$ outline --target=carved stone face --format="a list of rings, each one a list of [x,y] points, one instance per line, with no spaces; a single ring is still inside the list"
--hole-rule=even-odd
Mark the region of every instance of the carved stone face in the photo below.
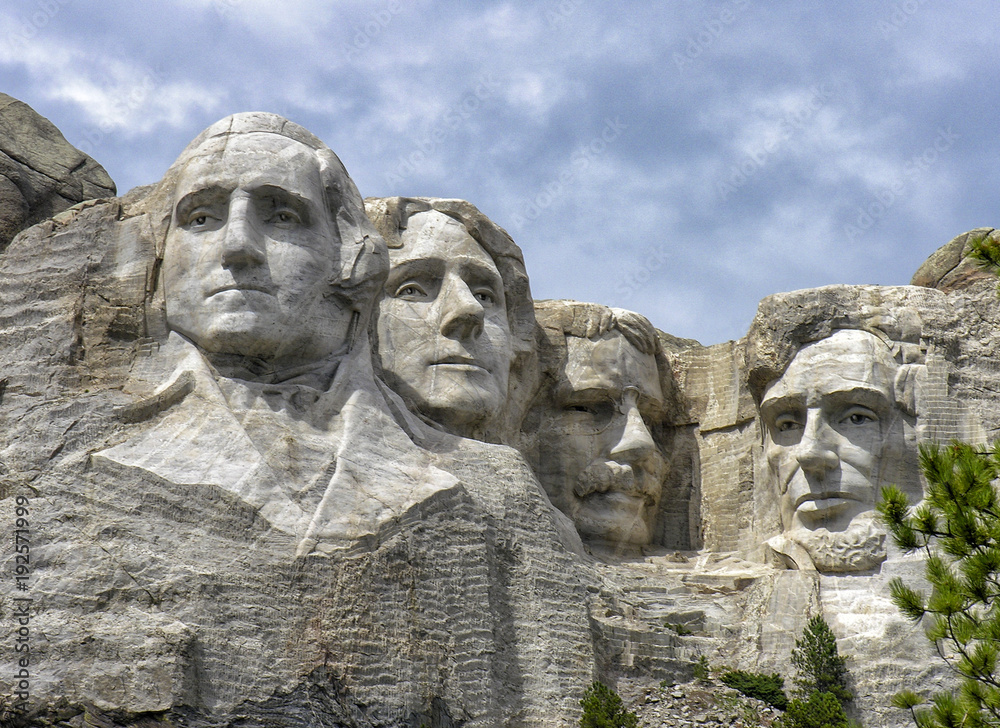
[[[497,415],[506,401],[513,350],[505,302],[503,281],[493,260],[459,222],[435,210],[411,215],[401,236],[402,248],[390,250],[391,268],[380,307],[378,323],[379,355],[386,382],[422,414],[457,435],[475,436],[482,423]]]
[[[809,532],[824,529],[828,532],[846,531],[855,519],[872,511],[879,486],[889,482],[884,476],[903,448],[903,422],[892,395],[897,368],[885,344],[867,331],[843,330],[801,349],[780,379],[772,383],[764,393],[760,410],[766,433],[765,455],[779,496],[783,529],[809,550]]]
[[[351,313],[332,295],[329,283],[338,261],[339,239],[327,210],[318,159],[312,149],[296,141],[269,132],[231,136],[226,143],[209,140],[183,170],[176,189],[173,216],[166,241],[163,269],[167,322],[170,328],[188,337],[204,351],[261,358],[278,367],[293,367],[321,360],[344,346]]]
[[[581,536],[613,543],[642,544],[650,542],[667,465],[651,435],[650,428],[659,417],[663,402],[655,357],[635,349],[620,332],[613,331],[596,340],[567,336],[568,357],[563,377],[538,415],[538,476],[554,505],[571,517]]]

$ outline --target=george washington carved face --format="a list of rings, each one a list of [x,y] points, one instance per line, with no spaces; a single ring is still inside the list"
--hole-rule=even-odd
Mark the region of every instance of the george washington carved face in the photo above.
[[[351,313],[330,289],[339,265],[340,240],[328,210],[316,152],[300,142],[272,133],[249,133],[222,140],[211,139],[201,146],[182,170],[175,192],[173,215],[165,246],[163,276],[168,325],[207,352],[248,356],[266,360],[278,368],[311,362],[328,356],[344,346]]]

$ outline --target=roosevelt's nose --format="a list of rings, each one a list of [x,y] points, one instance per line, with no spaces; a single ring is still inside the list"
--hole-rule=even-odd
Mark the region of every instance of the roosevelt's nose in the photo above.
[[[804,472],[821,477],[839,464],[839,458],[836,448],[835,433],[823,417],[813,412],[808,412],[800,441],[795,447],[795,458]]]
[[[610,455],[617,460],[629,462],[637,462],[655,452],[655,444],[638,408],[637,392],[629,389],[625,395],[621,410],[625,415],[625,424],[619,440],[611,450]]]
[[[484,307],[464,280],[445,277],[439,296],[439,304],[441,308],[441,334],[447,337],[459,339],[476,338],[482,333],[485,314]]]
[[[234,195],[230,202],[227,218],[222,231],[223,238],[222,259],[224,267],[241,267],[259,265],[266,260],[263,236],[255,217],[250,198]]]

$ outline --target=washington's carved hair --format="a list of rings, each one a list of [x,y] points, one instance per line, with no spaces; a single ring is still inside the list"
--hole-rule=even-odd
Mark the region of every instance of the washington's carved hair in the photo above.
[[[274,134],[297,142],[312,150],[317,161],[325,197],[325,210],[340,239],[332,242],[340,262],[330,283],[334,288],[351,289],[350,298],[355,301],[369,303],[383,283],[388,271],[388,262],[384,253],[384,243],[365,214],[363,201],[357,189],[337,155],[308,130],[278,115],[253,112],[232,115],[213,124],[199,134],[184,150],[142,204],[153,218],[156,258],[162,261],[167,235],[173,222],[173,209],[178,181],[189,163],[203,154],[221,153],[229,139],[237,135],[260,134]]]

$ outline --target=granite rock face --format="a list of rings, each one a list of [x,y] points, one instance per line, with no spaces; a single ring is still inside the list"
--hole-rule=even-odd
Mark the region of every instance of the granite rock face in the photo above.
[[[104,169],[95,161],[69,144],[56,127],[25,104],[0,92],[0,250],[6,247],[19,231],[53,216],[73,205],[87,200],[115,196],[115,185]]]
[[[0,593],[0,641],[28,643],[24,676],[0,672],[0,719],[13,725],[249,727],[573,726],[583,692],[593,679],[659,700],[657,684],[689,684],[696,662],[791,675],[790,652],[810,616],[823,614],[848,658],[854,716],[869,725],[904,726],[910,717],[888,705],[894,691],[946,689],[951,678],[922,633],[891,606],[888,583],[895,575],[919,585],[924,564],[895,550],[870,515],[877,487],[892,482],[920,498],[919,443],[956,438],[986,443],[1000,427],[1000,378],[994,365],[1000,310],[993,281],[945,284],[963,256],[954,240],[930,263],[929,287],[834,286],[768,296],[743,340],[707,347],[657,331],[640,314],[574,301],[532,302],[520,250],[507,234],[467,201],[412,197],[363,200],[336,155],[305,129],[272,114],[238,114],[202,131],[157,185],[75,208],[23,231],[0,255],[0,519],[17,526],[31,559],[7,549],[3,569],[22,577]],[[696,709],[671,693],[670,715]]]

